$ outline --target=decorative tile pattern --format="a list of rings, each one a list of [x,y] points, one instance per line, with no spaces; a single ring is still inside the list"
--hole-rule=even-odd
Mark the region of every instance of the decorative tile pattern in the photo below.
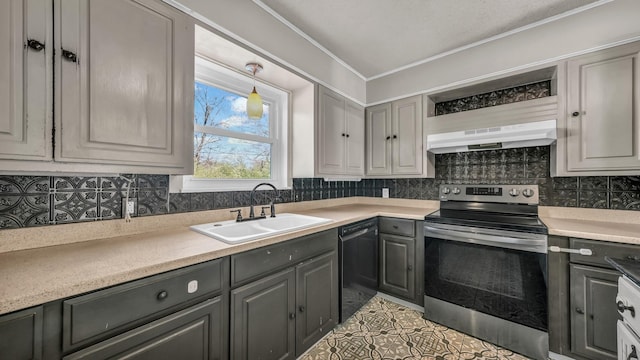
[[[411,178],[385,179],[364,179],[360,181],[325,181],[321,178],[294,178],[292,189],[280,190],[281,203],[359,196],[370,196],[381,197],[383,188],[389,188],[390,197],[395,198],[438,200],[438,186],[444,183],[463,184],[538,184],[540,192],[540,205],[553,206],[640,210],[640,176],[590,177],[550,177],[550,148],[547,146],[436,155],[435,160],[436,177],[432,179]],[[126,178],[131,180],[131,185],[122,177],[90,177],[0,176],[0,229],[122,218],[122,205],[128,186],[130,198],[138,201],[137,216],[249,206],[250,191],[179,194],[168,194],[169,175],[124,174]],[[255,205],[267,205],[271,199],[272,190],[261,190],[256,193]],[[170,209],[167,211],[167,195],[170,201]]]
[[[527,360],[523,356],[424,319],[421,313],[390,301],[375,296],[350,318],[337,327],[302,356],[300,360],[318,360],[322,359],[341,360],[397,359],[408,360],[432,359],[439,360],[478,359]]]
[[[550,96],[551,82],[547,80],[539,82],[490,92],[458,99],[437,103],[435,105],[436,116],[472,110],[523,101],[541,98]]]

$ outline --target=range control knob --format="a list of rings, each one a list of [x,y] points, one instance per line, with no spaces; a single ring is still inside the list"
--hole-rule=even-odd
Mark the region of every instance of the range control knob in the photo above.
[[[443,195],[444,193],[445,195],[450,193],[451,190],[447,187],[443,187],[441,191]]]
[[[511,188],[513,189],[510,189],[508,193],[509,193],[510,196],[514,197],[518,196],[520,192],[519,191],[519,190],[515,188]]]
[[[452,189],[452,193],[456,195],[461,193],[461,190],[459,188],[455,187]]]
[[[523,195],[528,198],[533,196],[534,195],[534,191],[531,189],[524,189],[522,192]]]

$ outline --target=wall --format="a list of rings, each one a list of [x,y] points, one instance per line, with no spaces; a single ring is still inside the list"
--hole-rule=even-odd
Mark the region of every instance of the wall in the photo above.
[[[316,47],[304,38],[293,31],[251,1],[223,0],[212,1],[190,0],[164,0],[169,3],[177,3],[184,7],[200,15],[195,17],[204,21],[217,30],[249,47],[254,51],[289,67],[293,70],[299,72],[360,104],[364,105],[366,101],[365,80],[345,66]]]
[[[438,200],[438,185],[445,183],[492,184],[537,184],[540,188],[540,205],[613,209],[640,210],[640,177],[572,177],[550,178],[549,173],[549,147],[525,148],[436,155],[436,179],[365,179],[359,182],[337,181],[326,182],[319,178],[294,178],[292,189],[280,191],[282,202],[305,201],[356,196],[381,197],[382,188],[389,188],[391,198]],[[121,198],[125,196],[126,180],[110,177],[0,176],[0,228],[10,228],[47,225],[121,218]],[[168,175],[126,175],[135,179],[131,188],[131,196],[138,199],[137,216],[143,216],[248,206],[250,202],[250,191],[174,194],[169,194],[169,207],[167,211]],[[256,197],[256,204],[268,204],[272,191],[259,191]]]
[[[435,93],[446,89],[495,77],[501,77],[508,73],[546,64],[604,46],[633,39],[640,39],[640,22],[637,17],[640,12],[640,0],[616,0],[586,11],[490,42],[367,82],[367,103],[371,105],[420,93]]]

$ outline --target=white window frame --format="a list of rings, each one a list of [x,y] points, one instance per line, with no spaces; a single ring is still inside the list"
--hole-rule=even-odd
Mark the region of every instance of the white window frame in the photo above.
[[[196,178],[192,175],[170,176],[170,192],[196,192],[235,191],[251,190],[259,183],[268,182],[280,189],[289,188],[291,184],[289,166],[289,133],[290,113],[289,108],[291,93],[267,84],[256,79],[256,87],[264,103],[269,104],[270,141],[265,141],[264,137],[217,128],[194,125],[194,132],[204,132],[216,135],[224,136],[253,141],[271,143],[270,179],[206,179]],[[245,97],[249,94],[253,86],[253,81],[252,77],[242,74],[204,58],[195,56],[195,80]]]

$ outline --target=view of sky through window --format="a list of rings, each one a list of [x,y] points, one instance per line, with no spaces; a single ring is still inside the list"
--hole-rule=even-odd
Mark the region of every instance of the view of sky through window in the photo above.
[[[257,120],[247,118],[246,110],[246,97],[205,84],[196,81],[194,114],[195,120],[194,145],[195,178],[225,179],[269,179],[271,175],[271,140],[268,104],[264,104],[264,113],[262,118]]]

